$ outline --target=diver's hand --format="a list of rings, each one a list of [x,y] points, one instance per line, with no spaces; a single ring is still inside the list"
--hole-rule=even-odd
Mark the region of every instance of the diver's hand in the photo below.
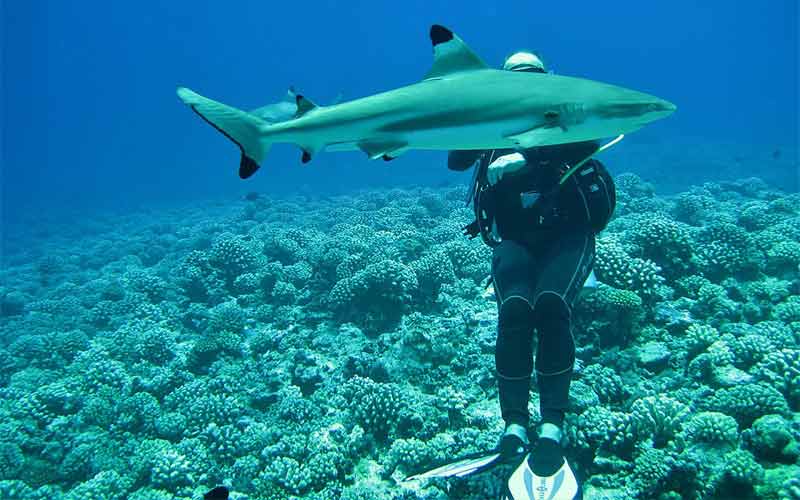
[[[504,175],[518,170],[525,166],[526,161],[522,154],[518,153],[514,153],[502,156],[493,161],[488,167],[487,176],[489,184],[494,185],[501,180]]]

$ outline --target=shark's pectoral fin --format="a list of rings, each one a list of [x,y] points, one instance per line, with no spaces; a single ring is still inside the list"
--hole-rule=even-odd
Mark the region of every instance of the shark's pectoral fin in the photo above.
[[[360,150],[367,154],[370,159],[375,159],[382,158],[387,161],[387,159],[393,159],[408,150],[407,143],[402,141],[360,141],[357,146]]]
[[[452,73],[470,70],[488,69],[488,67],[458,36],[448,29],[440,25],[433,25],[430,30],[430,36],[434,52],[434,62],[432,67],[423,79],[437,78]]]
[[[504,137],[512,141],[520,148],[529,148],[539,146],[543,144],[556,144],[564,142],[563,138],[568,129],[559,119],[551,119],[544,123],[523,131],[506,134]]]

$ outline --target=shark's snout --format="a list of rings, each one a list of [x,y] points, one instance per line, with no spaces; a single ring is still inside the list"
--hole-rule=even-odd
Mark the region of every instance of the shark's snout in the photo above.
[[[643,122],[647,123],[664,118],[672,114],[677,109],[674,104],[666,100],[658,99],[657,101],[649,103],[647,112],[643,114],[642,119]]]
[[[677,109],[675,105],[669,101],[663,100],[659,100],[649,104],[650,113],[666,113],[661,116],[666,116],[672,113]]]
[[[656,97],[646,96],[647,97],[631,100],[627,99],[623,101],[602,103],[597,109],[597,114],[602,118],[612,120],[624,120],[642,125],[667,117],[676,110],[676,106],[670,102]]]
[[[664,111],[670,113],[674,112],[678,108],[674,104],[670,102],[662,99],[659,103],[655,104],[655,111]]]

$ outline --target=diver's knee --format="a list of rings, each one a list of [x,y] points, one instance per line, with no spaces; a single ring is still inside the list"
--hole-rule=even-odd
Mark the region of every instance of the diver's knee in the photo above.
[[[533,312],[537,322],[544,322],[569,320],[571,315],[571,309],[562,296],[552,292],[543,292],[536,297],[533,307]]]
[[[500,305],[499,312],[498,325],[501,330],[506,329],[513,329],[528,328],[532,327],[533,319],[533,308],[530,303],[525,297],[518,295],[512,295],[505,298]]]

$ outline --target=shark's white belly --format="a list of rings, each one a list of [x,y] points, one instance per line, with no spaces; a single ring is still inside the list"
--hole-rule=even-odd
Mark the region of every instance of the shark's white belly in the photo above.
[[[532,127],[532,120],[514,120],[491,122],[482,122],[450,127],[415,131],[404,134],[404,138],[412,148],[440,150],[445,149],[486,149],[514,147],[514,142],[507,137]]]
[[[403,149],[416,149],[439,150],[513,148],[516,142],[506,137],[532,127],[532,120],[517,119],[491,122],[477,122],[448,127],[422,129],[405,132],[396,132],[388,133],[379,129],[386,123],[382,121],[378,126],[356,127],[343,135],[332,130],[330,134],[330,140],[326,142],[325,150],[332,151],[361,150],[359,144],[365,142],[383,142],[389,144],[404,144]]]

